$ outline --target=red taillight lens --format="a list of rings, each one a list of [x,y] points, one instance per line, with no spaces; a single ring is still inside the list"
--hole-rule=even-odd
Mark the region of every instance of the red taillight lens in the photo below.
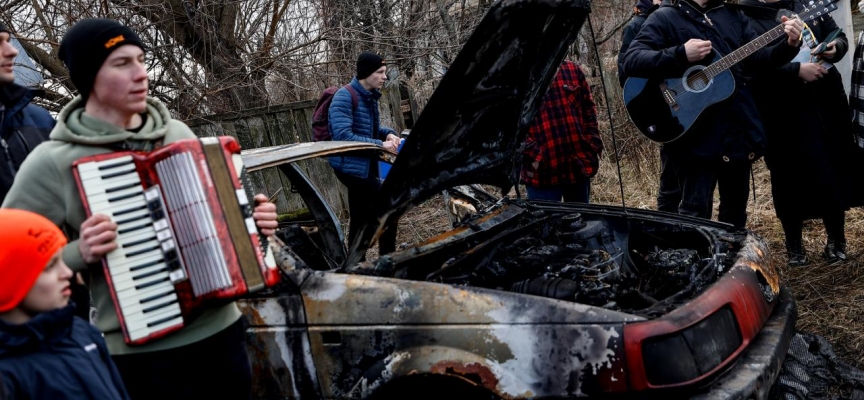
[[[738,325],[731,310],[725,307],[696,324],[674,334],[646,339],[642,344],[642,355],[646,376],[650,384],[659,386],[676,384],[693,380],[709,373],[735,352],[742,342]]]

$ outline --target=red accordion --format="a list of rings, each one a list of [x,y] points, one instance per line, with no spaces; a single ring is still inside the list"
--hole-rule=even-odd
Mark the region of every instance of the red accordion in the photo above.
[[[179,140],[151,152],[124,151],[82,158],[73,163],[73,171],[87,214],[105,214],[118,224],[117,248],[103,258],[104,272],[127,345],[143,344],[183,328],[202,305],[215,301],[224,302],[278,283],[279,273],[264,236],[259,236],[252,214],[253,205],[241,182],[245,177],[239,143],[230,137]]]

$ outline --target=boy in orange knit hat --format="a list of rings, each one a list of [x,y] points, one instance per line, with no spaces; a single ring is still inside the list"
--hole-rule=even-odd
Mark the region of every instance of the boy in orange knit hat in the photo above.
[[[69,302],[72,272],[60,256],[67,239],[56,225],[40,215],[28,211],[0,208],[0,314],[0,393],[5,393],[13,399],[129,399],[118,372],[110,358],[104,341],[98,330],[74,315],[74,305]]]

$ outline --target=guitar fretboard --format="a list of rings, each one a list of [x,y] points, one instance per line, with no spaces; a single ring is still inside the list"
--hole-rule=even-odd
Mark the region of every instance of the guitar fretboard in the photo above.
[[[784,25],[780,24],[764,33],[755,39],[717,61],[711,64],[702,71],[709,79],[716,76],[765,46],[784,35]],[[831,0],[822,0],[815,3],[812,8],[805,8],[797,17],[804,21],[809,21],[827,14],[837,8]]]

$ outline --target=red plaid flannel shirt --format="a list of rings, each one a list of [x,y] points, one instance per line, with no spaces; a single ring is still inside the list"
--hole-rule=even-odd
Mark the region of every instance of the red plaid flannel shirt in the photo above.
[[[521,177],[526,184],[533,186],[554,186],[576,182],[577,177],[592,177],[596,174],[603,145],[597,123],[595,105],[583,72],[577,64],[565,59],[544,97],[542,106],[529,128]]]

